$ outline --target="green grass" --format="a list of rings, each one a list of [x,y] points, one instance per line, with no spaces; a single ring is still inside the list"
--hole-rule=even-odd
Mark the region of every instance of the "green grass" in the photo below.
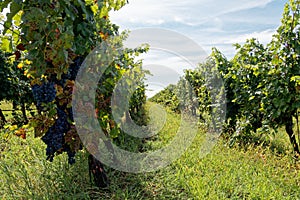
[[[275,154],[271,146],[256,146],[249,144],[246,149],[239,146],[231,148],[221,138],[207,157],[199,158],[199,152],[204,136],[204,130],[201,129],[189,149],[177,160],[165,168],[155,172],[139,174],[126,173],[107,168],[109,178],[111,183],[107,189],[99,189],[92,186],[89,179],[86,154],[83,150],[77,154],[75,165],[68,166],[66,155],[56,156],[53,163],[45,161],[45,146],[39,138],[33,138],[33,133],[29,132],[26,141],[11,134],[0,133],[0,199],[131,199],[240,199],[300,199],[300,163],[294,161],[291,155],[283,153]],[[130,141],[122,140],[121,145],[130,144],[128,148],[135,151],[141,148],[145,151],[159,149],[168,143],[176,133],[180,120],[178,115],[168,112],[168,120],[164,127],[159,134],[148,140],[142,146],[139,140],[130,139]],[[288,142],[283,134],[279,134],[277,138],[271,140],[275,144],[280,143],[285,149]]]
[[[1,101],[0,104],[0,108],[3,110],[12,110],[13,108],[12,104],[9,102],[5,101]],[[8,120],[12,119],[12,116],[11,111],[3,111],[3,113],[5,116],[6,120]]]
[[[188,151],[179,163],[185,163],[185,169],[181,175],[182,179],[187,180],[186,187],[190,188],[192,194],[199,199],[224,199],[228,198],[233,199],[295,199],[300,198],[299,186],[300,182],[299,165],[294,164],[290,157],[275,157],[272,153],[266,152],[260,148],[253,148],[247,151],[241,151],[241,149],[235,148],[230,149],[224,145],[221,141],[208,156],[202,159],[197,159],[197,151]]]
[[[5,117],[8,122],[14,122],[16,120],[12,114],[13,106],[11,102],[7,101],[1,101],[0,104],[0,110],[1,108]],[[35,106],[33,105],[32,104],[30,108],[33,110],[30,111],[26,110],[26,114],[28,118],[32,117],[31,114],[31,112],[36,113]],[[22,114],[21,110],[17,110],[16,112],[20,118],[22,118]]]

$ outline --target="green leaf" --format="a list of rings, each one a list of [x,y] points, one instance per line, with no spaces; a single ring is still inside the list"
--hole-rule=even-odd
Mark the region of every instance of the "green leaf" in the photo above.
[[[12,50],[12,40],[7,37],[3,37],[1,43],[2,41],[1,47],[2,51],[7,52],[11,52]]]
[[[250,102],[252,100],[255,99],[255,96],[251,96],[249,99]]]
[[[120,132],[120,130],[116,127],[114,127],[110,132],[110,134],[109,134],[111,138],[117,138],[119,136]]]
[[[16,0],[18,1],[13,1],[10,6],[10,12],[6,14],[7,18],[7,19],[5,23],[4,22],[4,27],[3,34],[7,34],[5,33],[11,28],[12,24],[13,17],[22,9],[22,1],[20,0]]]
[[[2,13],[4,9],[8,7],[9,3],[11,3],[12,0],[4,0],[6,1],[1,2],[3,1],[0,1],[0,9]]]

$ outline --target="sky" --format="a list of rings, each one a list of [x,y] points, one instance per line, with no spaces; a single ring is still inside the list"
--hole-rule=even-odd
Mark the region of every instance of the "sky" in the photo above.
[[[118,25],[122,30],[126,29],[133,30],[133,29],[149,27],[164,28],[176,31],[189,37],[199,43],[209,54],[211,47],[217,47],[229,58],[234,55],[233,43],[240,43],[251,37],[257,38],[263,43],[269,42],[272,35],[279,25],[283,10],[284,5],[288,0],[184,0],[129,0],[129,3],[118,11],[111,13],[110,19]]]
[[[284,5],[289,0],[183,0],[129,0],[129,3],[118,11],[112,11],[110,14],[110,20],[119,26],[121,31],[128,30],[133,31],[146,28],[164,29],[175,32],[179,35],[177,39],[182,39],[181,41],[169,40],[160,33],[152,32],[148,34],[143,33],[143,37],[138,40],[139,44],[145,43],[149,43],[150,38],[157,42],[167,43],[166,46],[175,49],[185,49],[185,52],[189,52],[193,55],[198,54],[202,55],[197,58],[199,63],[210,54],[212,47],[217,47],[229,60],[235,55],[235,49],[232,44],[239,43],[241,44],[250,38],[257,38],[261,43],[266,44],[270,41],[277,28],[280,24],[280,20],[283,12]],[[147,94],[149,97],[170,84],[175,84],[183,74],[183,69],[194,69],[198,64],[187,62],[191,58],[186,59],[182,56],[178,56],[181,52],[167,51],[156,48],[150,45],[150,52],[138,58],[145,60],[143,67],[151,72],[153,76],[147,76],[148,89]],[[189,49],[187,46],[194,42],[204,50],[200,52],[195,50],[193,44]]]
[[[194,41],[203,48],[207,55],[209,55],[212,47],[216,47],[229,59],[233,57],[235,53],[235,49],[232,44],[238,43],[242,44],[246,39],[257,38],[261,43],[266,44],[271,41],[272,36],[280,24],[280,20],[283,12],[284,4],[288,2],[287,0],[184,0],[129,0],[129,3],[119,10],[111,13],[110,18],[112,22],[120,26],[120,30],[133,30],[145,28],[160,28],[174,31],[187,37]],[[151,96],[156,92],[171,83],[175,83],[183,73],[182,68],[195,68],[184,61],[173,55],[167,55],[168,53],[155,50],[151,50],[147,55],[143,56],[145,68],[153,72],[153,77],[148,80],[154,91],[147,93]],[[179,44],[177,48],[182,48]],[[176,73],[178,78],[174,78]]]

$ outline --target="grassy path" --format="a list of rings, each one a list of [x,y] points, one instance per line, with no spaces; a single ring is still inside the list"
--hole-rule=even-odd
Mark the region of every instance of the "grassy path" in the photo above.
[[[203,158],[199,158],[200,145],[203,139],[203,133],[201,129],[190,148],[186,151],[182,157],[167,167],[156,172],[140,174],[131,174],[108,169],[111,184],[109,188],[100,190],[92,186],[89,181],[85,152],[79,152],[75,166],[69,166],[65,155],[56,157],[53,163],[45,162],[45,145],[38,139],[34,139],[29,133],[27,141],[1,132],[0,137],[0,199],[135,199],[252,199],[300,199],[300,164],[294,162],[290,156],[276,156],[270,151],[257,147],[246,150],[238,148],[229,148],[220,140],[209,155]],[[167,123],[157,136],[146,142],[142,147],[146,151],[160,148],[170,141],[176,132],[180,122],[179,116],[168,112]],[[141,148],[141,143],[131,142],[131,149]]]

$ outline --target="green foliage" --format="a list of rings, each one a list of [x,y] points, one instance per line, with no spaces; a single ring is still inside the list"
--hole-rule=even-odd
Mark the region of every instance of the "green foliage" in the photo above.
[[[188,84],[185,84],[185,87],[180,88],[180,81],[179,84],[179,92],[187,91],[183,95],[181,99],[186,99],[187,102],[184,104],[191,105],[187,108],[193,111],[191,112],[200,116],[198,117],[203,124],[203,122],[207,125],[212,123],[216,126],[219,120],[220,122],[222,117],[218,112],[224,110],[224,106],[225,102],[221,102],[225,99],[224,95],[224,91],[222,79],[221,75],[219,71],[218,65],[213,58],[207,58],[206,62],[202,63],[194,70],[186,70],[184,77]],[[213,51],[212,55],[222,55],[216,53]]]
[[[12,61],[13,57],[11,54],[0,51],[0,77],[1,81],[0,90],[1,91],[0,96],[0,101],[9,101],[13,103],[13,107],[14,121],[13,123],[17,123],[20,125],[28,122],[25,111],[25,107],[27,108],[31,106],[34,101],[33,98],[30,85],[30,80],[25,74],[26,68],[22,65],[24,64],[17,61]],[[19,107],[23,107],[23,116],[19,116],[16,111]]]
[[[264,74],[259,73],[265,68],[264,63],[267,63],[265,53],[267,51],[259,42],[254,39],[250,39],[242,46],[236,45],[237,51],[236,55],[231,62],[231,66],[225,78],[230,77],[231,81],[230,89],[232,90],[233,95],[233,99],[230,99],[239,109],[237,113],[239,119],[246,118],[244,122],[248,123],[243,126],[238,127],[240,132],[244,132],[249,135],[251,131],[255,131],[262,126],[262,119],[263,115],[260,110],[260,96],[262,93],[261,89],[263,85]]]
[[[134,57],[147,51],[149,47],[145,46],[134,49],[124,49],[119,57],[113,60],[112,62],[101,77],[98,84],[96,102],[97,115],[104,133],[112,138],[117,138],[121,131],[120,127],[122,122],[116,121],[113,118],[124,119],[125,123],[130,118],[140,125],[145,125],[147,119],[145,109],[146,98],[144,81],[146,72],[142,69],[142,65],[141,61],[134,61]],[[121,50],[123,46],[122,41],[127,37],[126,33],[119,38],[117,38],[116,44],[111,44],[115,48]],[[117,115],[118,116],[113,116],[112,108]]]
[[[187,71],[185,76],[188,77],[194,88],[200,103],[200,113],[206,112],[202,107],[208,109],[212,99],[212,94],[209,90],[209,86],[205,82],[207,74],[214,74],[216,69],[220,73],[226,92],[226,123],[225,132],[234,133],[237,135],[244,134],[249,135],[258,130],[265,133],[284,125],[296,153],[300,153],[292,127],[292,116],[296,117],[300,105],[299,100],[298,78],[299,74],[299,36],[300,32],[299,15],[300,10],[298,1],[291,1],[285,7],[282,21],[282,25],[278,28],[277,32],[273,37],[272,42],[265,47],[254,39],[247,40],[244,45],[235,44],[237,52],[232,61],[228,61],[217,49],[213,49],[212,53],[209,59],[197,69],[193,71]]]
[[[196,115],[196,109],[198,105],[197,103],[198,103],[196,96],[194,95],[193,86],[189,80],[188,71],[186,71],[186,76],[181,78],[177,84],[176,88],[175,93],[179,101],[180,110],[185,112],[189,112],[193,115]]]
[[[180,111],[179,106],[179,102],[178,98],[176,94],[176,86],[171,84],[172,85],[167,86],[166,88],[159,92],[149,99],[150,101],[158,103],[162,105],[164,105],[168,107],[173,111],[179,113]]]
[[[58,134],[60,139],[63,134],[62,144],[56,144],[63,149],[54,150],[56,154],[66,151],[72,154],[80,148],[80,140],[75,130],[71,112],[72,100],[72,92],[74,84],[74,78],[69,77],[69,73],[73,63],[78,64],[76,60],[86,57],[92,50],[103,42],[109,44],[109,40],[115,40],[113,44],[119,47],[121,51],[111,64],[100,81],[97,97],[99,102],[105,102],[105,104],[96,104],[97,116],[106,134],[112,138],[117,138],[120,132],[118,125],[113,121],[110,102],[113,91],[118,82],[125,73],[129,73],[130,69],[134,71],[132,77],[128,77],[127,81],[137,81],[137,90],[132,94],[129,111],[133,119],[139,123],[145,124],[146,120],[144,108],[145,99],[144,72],[141,68],[141,63],[133,61],[135,56],[146,51],[148,47],[139,47],[135,49],[123,49],[122,43],[126,36],[119,33],[117,26],[109,21],[109,11],[119,9],[128,2],[125,0],[100,0],[96,1],[86,0],[79,0],[71,1],[67,0],[49,1],[37,1],[29,0],[25,1],[13,0],[0,1],[0,9],[2,10],[10,5],[10,11],[7,15],[4,27],[2,45],[3,49],[9,52],[15,51],[15,60],[22,59],[27,62],[26,67],[26,75],[31,78],[31,86],[47,83],[55,83],[56,97],[52,102],[42,104],[42,106],[38,106],[39,113],[30,123],[35,129],[35,135],[39,137],[46,136],[52,138],[54,134]],[[57,113],[58,108],[62,114],[68,115],[68,130],[63,133],[48,132],[60,118]],[[48,150],[52,152],[50,147],[48,145]],[[51,143],[48,138],[46,142]]]
[[[230,89],[234,92],[234,98],[232,101],[238,106],[238,117],[243,123],[236,124],[239,132],[243,132],[249,134],[253,131],[259,130],[264,132],[276,129],[280,126],[284,125],[290,137],[291,142],[297,154],[299,151],[292,128],[292,116],[296,117],[297,111],[299,108],[299,95],[297,88],[296,78],[299,74],[299,54],[297,49],[299,48],[299,1],[291,1],[285,7],[281,26],[279,27],[270,44],[265,47],[254,39],[250,39],[242,46],[236,44],[237,53],[228,68],[228,72],[225,76],[225,79],[231,79]]]
[[[300,86],[300,67],[299,41],[300,31],[300,5],[298,0],[291,0],[285,7],[281,25],[278,29],[271,42],[266,46],[262,45],[255,39],[249,39],[243,45],[235,44],[237,52],[233,59],[229,61],[219,50],[213,48],[210,57],[195,70],[186,70],[184,75],[177,85],[178,97],[181,106],[199,115],[200,119],[208,124],[216,119],[223,119],[222,108],[226,109],[224,132],[235,137],[239,137],[244,134],[249,136],[257,131],[261,133],[276,131],[279,127],[284,126],[296,153],[300,153],[297,141],[293,129],[293,117],[298,117],[297,111],[300,107],[300,100],[299,96]],[[169,102],[172,97],[164,97],[161,92],[156,99],[161,98],[160,102]],[[193,88],[194,98],[192,94],[191,88]],[[193,87],[188,87],[188,82]],[[224,97],[224,90],[226,94],[226,98]],[[193,110],[197,104],[196,111]],[[226,99],[224,103],[222,98]]]

